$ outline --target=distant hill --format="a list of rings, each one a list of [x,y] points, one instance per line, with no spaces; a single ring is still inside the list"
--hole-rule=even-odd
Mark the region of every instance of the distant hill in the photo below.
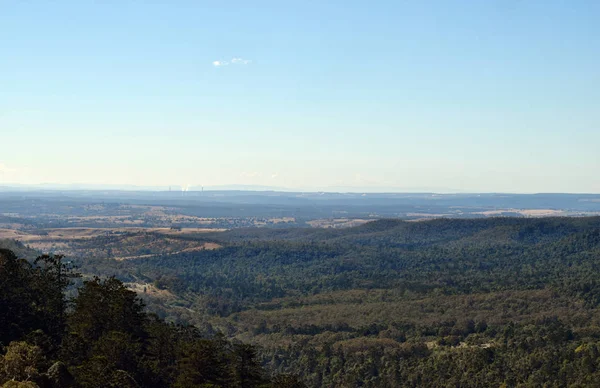
[[[209,332],[221,331],[230,338],[260,345],[262,363],[271,371],[297,373],[309,387],[394,387],[451,386],[592,386],[600,372],[600,342],[600,217],[576,217],[530,218],[496,217],[472,219],[439,219],[415,222],[388,218],[345,229],[294,228],[290,229],[244,228],[185,237],[187,241],[213,241],[219,245],[218,249],[181,252],[123,261],[83,259],[78,263],[84,272],[118,276],[140,292],[150,309],[170,321],[195,324]],[[95,248],[94,240],[85,240],[91,250]]]
[[[34,249],[28,247],[22,243],[14,240],[8,239],[0,239],[0,249],[6,249],[10,250],[15,253],[18,257],[26,259],[32,261],[42,253]]]

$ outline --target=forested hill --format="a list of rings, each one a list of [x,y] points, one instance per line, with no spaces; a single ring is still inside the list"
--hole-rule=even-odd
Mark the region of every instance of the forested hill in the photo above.
[[[361,236],[377,238],[384,237],[389,241],[396,242],[400,239],[421,244],[424,238],[429,238],[439,242],[460,238],[476,237],[477,232],[488,231],[488,235],[495,235],[496,239],[519,240],[543,236],[548,237],[564,236],[574,233],[581,232],[600,227],[600,217],[585,217],[573,218],[563,217],[529,218],[498,217],[482,219],[460,219],[442,218],[425,221],[406,221],[395,219],[382,219],[351,228],[329,229],[312,228],[308,229],[277,229],[249,228],[235,229],[220,233],[212,233],[211,237],[225,241],[274,240],[315,241],[335,240],[342,237],[351,242],[353,238]],[[502,233],[495,234],[496,230]]]
[[[195,324],[195,340],[222,350],[225,362],[234,364],[236,346],[218,339],[256,345],[256,360],[266,369],[261,378],[273,375],[291,383],[295,374],[309,387],[479,387],[483,386],[530,387],[596,386],[600,378],[600,217],[566,218],[539,218],[441,219],[419,222],[380,220],[350,229],[243,229],[195,235],[170,236],[169,245],[180,239],[203,246],[209,241],[219,248],[178,251],[162,255],[158,252],[132,260],[85,258],[72,260],[89,282],[82,285],[99,291],[109,284],[92,276],[115,277],[145,300],[148,310],[158,314],[157,326],[165,325],[160,319],[177,324]],[[164,369],[171,372],[151,376],[186,386],[186,377],[207,367],[202,359],[183,363],[192,350],[184,347],[160,360],[145,354],[137,361],[167,362],[175,357],[177,365]],[[78,379],[89,379],[98,364],[95,354],[113,361],[114,357],[106,352],[116,340],[104,333],[93,343],[85,361],[69,361],[68,370]],[[80,249],[98,250],[129,235],[82,239]],[[145,322],[142,346],[157,346],[152,326]],[[143,240],[146,244],[166,237],[149,232]],[[189,338],[175,330],[171,335],[182,344]],[[145,374],[134,368],[130,374],[136,381]],[[78,311],[68,312],[66,326],[80,322],[69,318]],[[232,375],[218,377],[235,381],[236,371],[226,368]],[[123,368],[119,364],[111,370],[119,376]],[[220,379],[216,386],[229,384]]]
[[[383,220],[344,230],[273,230],[241,229],[211,236],[224,247],[211,251],[191,252],[121,263],[113,267],[95,261],[96,269],[134,280],[132,273],[136,272],[176,292],[199,292],[217,297],[223,304],[234,303],[233,309],[241,309],[276,298],[300,295],[312,295],[332,291],[373,288],[410,291],[419,293],[433,291],[445,295],[508,290],[536,289],[550,287],[575,292],[592,273],[600,239],[600,217],[584,218],[516,219],[506,218],[471,220],[454,220],[442,219],[425,222],[410,222]],[[590,303],[595,296],[588,293],[585,297]],[[218,314],[227,314],[234,311],[225,309]]]
[[[442,219],[420,222],[381,220],[350,229],[241,229],[202,235],[198,242],[212,241],[222,246],[218,249],[186,252],[127,261],[84,260],[79,263],[85,272],[115,276],[137,287],[147,285],[157,291],[142,295],[152,310],[170,321],[194,323],[207,332],[223,332],[226,336],[259,345],[261,361],[271,371],[299,374],[310,387],[451,386],[567,386],[590,386],[600,375],[600,217],[581,218],[540,218]]]
[[[143,302],[120,281],[114,278],[102,280],[96,277],[85,281],[74,299],[68,300],[64,293],[75,275],[63,262],[60,256],[40,256],[32,262],[19,258],[9,249],[0,249],[0,386],[30,388],[108,387],[121,388],[152,387],[297,387],[302,385],[294,376],[269,376],[258,363],[255,347],[237,342],[232,344],[220,336],[206,338],[195,327],[171,325],[145,312]]]

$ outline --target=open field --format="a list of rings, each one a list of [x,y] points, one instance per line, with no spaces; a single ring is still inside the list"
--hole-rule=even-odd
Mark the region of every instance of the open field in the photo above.
[[[567,216],[568,214],[565,210],[545,209],[510,209],[505,209],[491,210],[479,212],[475,212],[474,214],[479,214],[487,216],[498,216],[509,213],[510,214],[518,214],[527,217],[546,217],[563,216]]]
[[[119,227],[121,228],[56,228],[42,229],[28,232],[10,229],[0,229],[0,239],[11,239],[19,241],[34,249],[48,253],[63,254],[70,257],[112,258],[118,260],[148,258],[159,254],[164,255],[197,251],[207,249],[216,249],[221,246],[214,242],[199,240],[195,238],[184,239],[180,237],[199,236],[206,233],[222,231],[225,229],[185,228],[178,229],[160,228]]]
[[[221,245],[211,242],[206,242],[179,250],[175,251],[156,252],[148,254],[138,255],[119,257],[112,257],[113,259],[121,261],[122,260],[141,259],[146,258],[150,258],[154,257],[158,255],[165,256],[196,252],[204,250],[212,250],[216,249],[221,248]]]

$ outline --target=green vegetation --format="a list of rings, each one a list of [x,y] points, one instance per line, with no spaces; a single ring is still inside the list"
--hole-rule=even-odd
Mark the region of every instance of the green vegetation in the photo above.
[[[45,359],[60,360],[79,384],[100,380],[92,375],[110,359],[112,372],[103,378],[118,379],[129,377],[141,385],[199,386],[198,381],[208,381],[216,386],[260,384],[265,375],[273,374],[272,386],[297,386],[295,374],[309,387],[406,387],[431,386],[582,387],[598,385],[600,372],[600,217],[529,219],[525,218],[443,219],[421,222],[383,220],[348,229],[238,229],[225,232],[169,237],[174,245],[214,243],[221,247],[213,250],[192,250],[131,260],[117,261],[93,256],[75,261],[86,280],[65,319],[63,331],[60,327],[39,328],[56,343],[48,349],[28,339],[28,330],[14,332],[10,351],[35,359],[37,352],[24,346],[39,346]],[[130,295],[108,306],[97,306],[103,292]],[[79,250],[101,248],[96,238],[79,241]],[[162,235],[144,235],[144,244],[163,246]],[[143,314],[139,300],[118,279],[134,290],[156,316]],[[130,306],[125,319],[119,318],[120,303]],[[207,377],[208,370],[217,372],[218,377]],[[49,366],[35,368],[44,372]]]
[[[383,220],[344,230],[294,229],[280,230],[238,229],[223,233],[204,234],[202,238],[222,245],[221,249],[184,253],[131,261],[84,260],[80,263],[85,272],[101,273],[162,290],[170,296],[142,295],[151,309],[169,321],[194,323],[206,333],[222,332],[229,337],[256,344],[263,363],[271,371],[299,374],[309,386],[347,387],[448,386],[590,386],[598,379],[600,368],[600,276],[600,217],[531,219],[503,218],[459,220],[443,219],[421,222]]]
[[[0,357],[0,386],[5,387],[150,387],[279,387],[268,376],[259,364],[254,347],[245,344],[228,342],[221,337],[206,338],[195,328],[170,324],[144,312],[143,302],[120,281],[112,277],[102,280],[96,277],[85,281],[73,300],[66,300],[65,291],[74,275],[63,262],[61,256],[39,256],[33,263],[19,258],[10,250],[0,249],[0,344],[5,346]],[[290,386],[299,386],[294,377],[289,377]]]

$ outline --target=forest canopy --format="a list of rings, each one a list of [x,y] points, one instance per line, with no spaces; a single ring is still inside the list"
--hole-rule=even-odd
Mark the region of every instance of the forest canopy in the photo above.
[[[170,324],[145,311],[143,302],[120,281],[112,277],[101,279],[97,277],[84,281],[76,297],[71,300],[66,299],[65,292],[75,274],[64,264],[61,256],[40,256],[33,263],[19,258],[10,250],[0,249],[0,344],[3,350],[0,359],[0,385],[7,387],[193,387],[204,386],[245,387],[300,386],[295,377],[282,375],[271,378],[259,364],[254,346],[230,342],[221,337],[206,338],[193,327]]]
[[[95,255],[68,260],[84,277],[73,280],[61,257],[45,256],[35,262],[25,246],[14,245],[29,262],[6,252],[2,272],[11,271],[2,294],[3,305],[19,313],[1,325],[5,355],[28,354],[37,372],[27,381],[42,381],[55,364],[82,387],[127,378],[142,386],[240,386],[240,381],[257,386],[367,387],[472,386],[591,386],[600,376],[600,217],[581,218],[543,218],[444,219],[421,222],[382,220],[347,229],[242,229],[181,237],[187,245],[212,243],[219,247],[166,254],[155,253],[135,260],[112,260]],[[95,252],[133,237],[128,234],[81,239],[79,249]],[[139,241],[164,247],[163,235],[148,233]],[[79,291],[64,287],[72,279]],[[99,369],[112,371],[98,377]],[[22,371],[13,378],[24,379]]]

